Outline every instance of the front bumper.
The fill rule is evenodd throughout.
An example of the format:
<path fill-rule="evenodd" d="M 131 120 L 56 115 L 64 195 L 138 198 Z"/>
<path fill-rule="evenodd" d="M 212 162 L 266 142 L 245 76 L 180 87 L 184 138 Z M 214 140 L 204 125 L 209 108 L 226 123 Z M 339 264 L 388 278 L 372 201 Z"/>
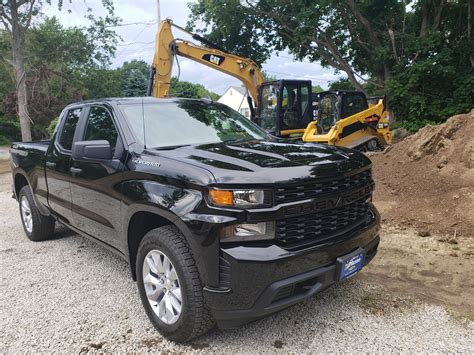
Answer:
<path fill-rule="evenodd" d="M 289 251 L 275 245 L 264 247 L 241 247 L 221 248 L 220 269 L 220 279 L 222 287 L 218 289 L 205 288 L 206 300 L 220 328 L 231 328 L 250 322 L 286 308 L 312 296 L 328 287 L 337 281 L 336 270 L 336 259 L 340 256 L 345 255 L 359 248 L 363 248 L 366 253 L 364 267 L 375 256 L 379 242 L 380 217 L 375 210 L 375 219 L 370 225 L 350 235 L 345 235 L 343 238 L 297 251 Z"/>

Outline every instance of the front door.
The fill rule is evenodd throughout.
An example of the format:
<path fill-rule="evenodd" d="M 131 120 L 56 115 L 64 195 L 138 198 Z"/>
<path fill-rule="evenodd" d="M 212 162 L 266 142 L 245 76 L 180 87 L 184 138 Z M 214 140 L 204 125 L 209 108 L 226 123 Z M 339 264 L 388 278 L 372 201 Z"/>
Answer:
<path fill-rule="evenodd" d="M 103 106 L 91 106 L 86 113 L 86 121 L 81 124 L 81 133 L 78 141 L 103 140 L 108 140 L 113 149 L 114 157 L 111 161 L 96 162 L 72 161 L 72 168 L 74 172 L 71 178 L 71 185 L 73 208 L 73 225 L 82 231 L 116 248 L 120 248 L 121 218 L 121 196 L 116 186 L 121 180 L 121 173 L 123 169 L 122 158 L 124 151 L 123 144 L 121 140 L 110 108 Z"/>
<path fill-rule="evenodd" d="M 48 191 L 48 202 L 51 209 L 60 219 L 69 224 L 72 218 L 71 203 L 71 189 L 70 185 L 71 171 L 71 150 L 78 123 L 83 109 L 80 107 L 76 108 L 72 108 L 66 111 L 54 136 L 53 135 L 54 144 L 51 144 L 46 156 L 45 168 Z"/>

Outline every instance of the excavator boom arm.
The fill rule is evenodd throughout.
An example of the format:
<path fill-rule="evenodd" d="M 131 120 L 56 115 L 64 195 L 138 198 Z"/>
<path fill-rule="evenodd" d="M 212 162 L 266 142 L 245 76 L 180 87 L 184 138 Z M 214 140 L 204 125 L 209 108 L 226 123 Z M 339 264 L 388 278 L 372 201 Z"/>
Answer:
<path fill-rule="evenodd" d="M 168 19 L 161 22 L 156 38 L 155 53 L 153 61 L 154 75 L 151 93 L 153 97 L 168 97 L 173 63 L 175 55 L 179 55 L 220 71 L 236 78 L 240 80 L 246 88 L 253 100 L 255 106 L 258 105 L 258 87 L 264 82 L 264 78 L 258 65 L 250 59 L 244 58 L 216 49 L 194 44 L 190 42 L 178 39 L 174 39 L 172 32 L 172 21 Z"/>

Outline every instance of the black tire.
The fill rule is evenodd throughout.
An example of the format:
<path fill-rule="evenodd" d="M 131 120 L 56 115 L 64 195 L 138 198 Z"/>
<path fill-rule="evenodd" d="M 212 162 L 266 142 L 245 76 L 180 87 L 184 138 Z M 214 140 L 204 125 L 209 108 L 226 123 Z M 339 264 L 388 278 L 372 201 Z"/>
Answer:
<path fill-rule="evenodd" d="M 136 269 L 137 273 L 137 283 L 141 299 L 146 312 L 154 327 L 164 336 L 171 340 L 178 342 L 186 342 L 207 332 L 212 329 L 215 323 L 204 300 L 203 289 L 199 273 L 190 249 L 183 235 L 173 226 L 166 226 L 152 230 L 146 234 L 140 244 L 137 255 Z M 170 325 L 163 322 L 156 314 L 147 298 L 143 278 L 143 264 L 148 253 L 153 250 L 157 250 L 168 257 L 176 271 L 181 289 L 182 303 L 181 313 L 176 323 Z"/>
<path fill-rule="evenodd" d="M 26 185 L 21 189 L 18 197 L 20 213 L 23 228 L 28 238 L 32 241 L 43 241 L 51 238 L 54 232 L 55 222 L 53 218 L 49 216 L 45 216 L 40 213 L 36 206 L 31 190 L 30 186 Z M 26 199 L 28 203 L 30 211 L 32 222 L 32 226 L 31 230 L 28 230 L 25 223 L 24 215 L 22 212 L 22 199 Z"/>

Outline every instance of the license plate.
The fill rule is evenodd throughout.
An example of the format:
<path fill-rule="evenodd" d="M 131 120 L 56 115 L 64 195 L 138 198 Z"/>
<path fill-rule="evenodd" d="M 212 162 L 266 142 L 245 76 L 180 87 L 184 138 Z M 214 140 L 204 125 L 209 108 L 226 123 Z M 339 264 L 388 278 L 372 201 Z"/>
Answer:
<path fill-rule="evenodd" d="M 354 252 L 338 258 L 337 260 L 338 268 L 338 275 L 340 281 L 351 277 L 361 270 L 364 264 L 365 255 L 365 251 L 361 248 L 360 248 Z"/>

